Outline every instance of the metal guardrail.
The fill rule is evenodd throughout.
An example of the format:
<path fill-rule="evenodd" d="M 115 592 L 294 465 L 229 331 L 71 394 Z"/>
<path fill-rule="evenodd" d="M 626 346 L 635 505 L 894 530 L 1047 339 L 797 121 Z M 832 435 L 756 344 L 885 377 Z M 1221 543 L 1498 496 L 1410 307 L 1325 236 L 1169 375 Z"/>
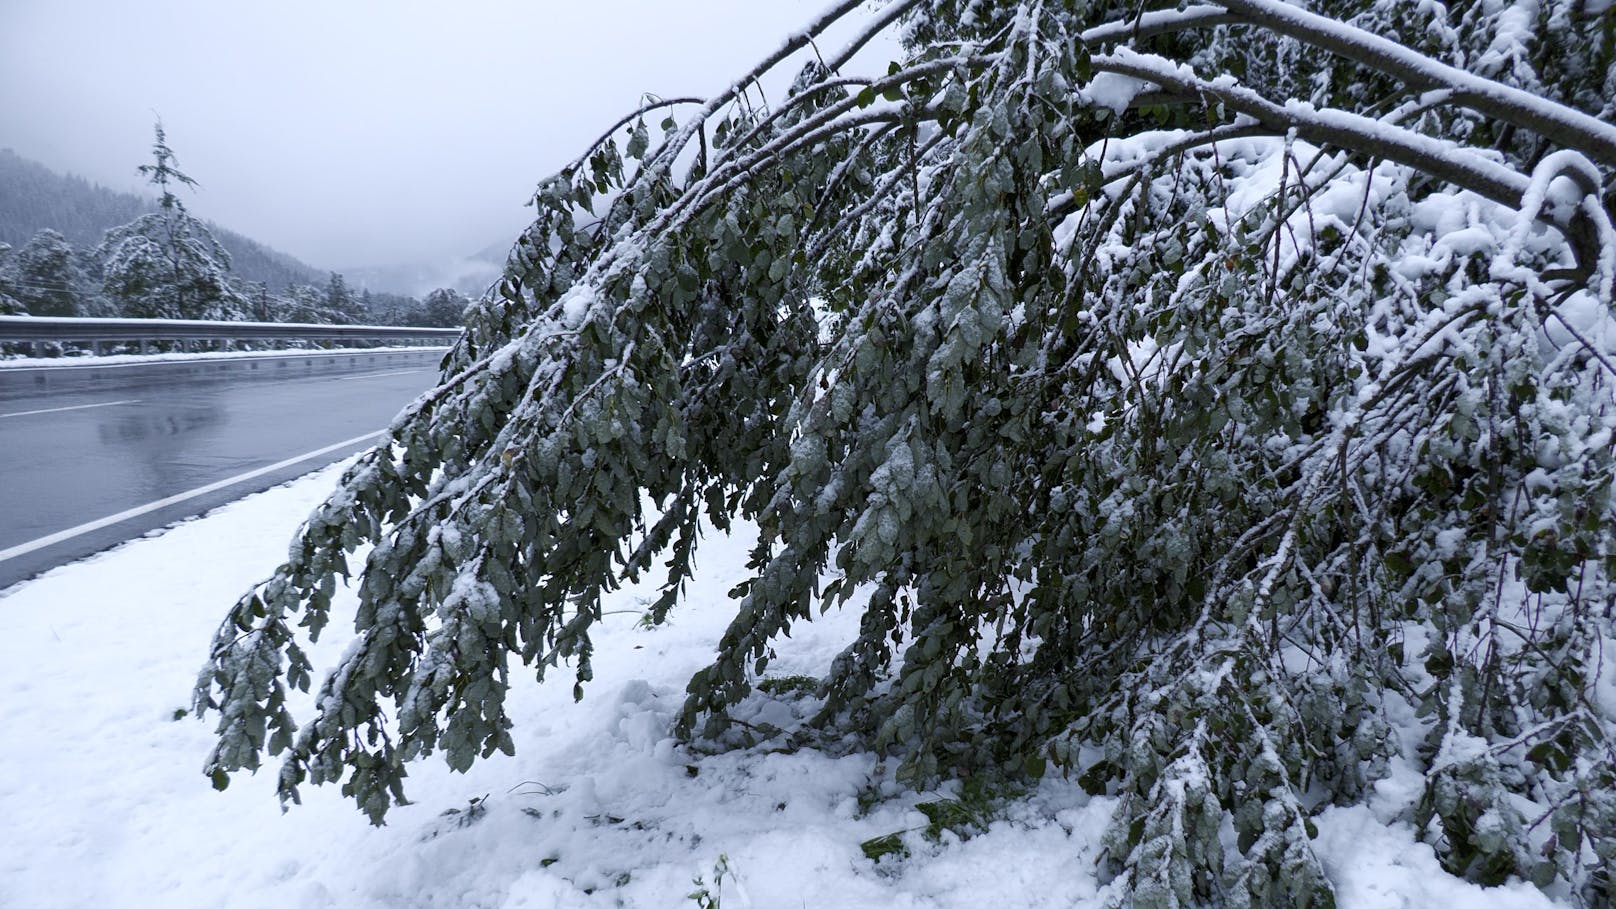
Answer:
<path fill-rule="evenodd" d="M 410 346 L 391 344 L 379 349 L 356 349 L 349 343 L 341 349 L 308 349 L 265 351 L 244 351 L 176 357 L 141 358 L 70 356 L 34 361 L 0 361 L 0 412 L 30 409 L 2 406 L 12 401 L 99 390 L 123 390 L 181 383 L 248 382 L 325 377 L 384 371 L 438 370 L 446 348 L 442 345 Z"/>
<path fill-rule="evenodd" d="M 85 343 L 98 350 L 103 343 L 138 342 L 144 351 L 146 343 L 161 341 L 193 342 L 296 341 L 428 341 L 440 343 L 454 341 L 463 331 L 457 328 L 346 325 L 154 319 L 130 319 L 0 316 L 0 343 Z"/>

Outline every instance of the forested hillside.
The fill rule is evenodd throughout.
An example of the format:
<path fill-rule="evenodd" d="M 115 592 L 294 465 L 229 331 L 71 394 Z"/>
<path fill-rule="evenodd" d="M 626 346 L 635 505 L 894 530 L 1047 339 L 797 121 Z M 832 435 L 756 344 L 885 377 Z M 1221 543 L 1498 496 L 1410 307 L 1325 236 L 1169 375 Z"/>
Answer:
<path fill-rule="evenodd" d="M 353 288 L 342 274 L 323 275 L 291 257 L 193 216 L 177 191 L 195 188 L 196 182 L 180 170 L 158 124 L 153 163 L 137 168 L 159 192 L 155 201 L 110 190 L 75 176 L 61 176 L 8 150 L 0 150 L 0 315 L 213 319 L 289 322 L 364 323 L 457 326 L 468 300 L 452 289 L 432 290 L 425 299 Z"/>
<path fill-rule="evenodd" d="M 0 242 L 20 249 L 43 228 L 57 231 L 76 249 L 94 249 L 106 231 L 157 209 L 157 200 L 109 189 L 78 176 L 58 174 L 41 164 L 21 157 L 10 149 L 0 149 Z M 265 283 L 272 292 L 284 292 L 296 284 L 314 284 L 326 280 L 319 270 L 235 232 L 210 224 L 211 231 L 231 257 L 234 272 L 241 281 Z"/>

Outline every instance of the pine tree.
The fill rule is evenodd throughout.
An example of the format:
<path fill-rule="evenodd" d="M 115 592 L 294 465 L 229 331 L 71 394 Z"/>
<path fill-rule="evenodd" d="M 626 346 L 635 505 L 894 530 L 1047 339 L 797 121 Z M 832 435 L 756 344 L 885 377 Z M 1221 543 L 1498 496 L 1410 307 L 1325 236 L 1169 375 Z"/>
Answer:
<path fill-rule="evenodd" d="M 463 324 L 463 314 L 471 302 L 453 289 L 440 288 L 430 292 L 422 302 L 417 313 L 412 320 L 414 325 L 429 327 L 457 327 Z"/>
<path fill-rule="evenodd" d="M 340 324 L 347 323 L 357 323 L 363 321 L 363 310 L 358 299 L 352 293 L 341 274 L 331 272 L 326 289 L 321 321 Z"/>
<path fill-rule="evenodd" d="M 248 321 L 270 322 L 279 321 L 280 301 L 270 294 L 268 286 L 265 282 L 253 281 L 245 283 L 241 289 L 245 305 L 245 314 Z"/>
<path fill-rule="evenodd" d="M 289 287 L 279 309 L 281 315 L 279 320 L 296 323 L 324 323 L 330 321 L 326 308 L 327 296 L 325 290 L 308 285 L 296 284 Z"/>
<path fill-rule="evenodd" d="M 38 232 L 20 249 L 12 253 L 4 262 L 5 285 L 9 293 L 25 312 L 37 316 L 82 316 L 85 283 L 71 246 L 59 232 L 48 228 Z"/>
<path fill-rule="evenodd" d="M 403 325 L 416 326 L 430 324 L 421 322 L 422 302 L 410 297 L 390 293 L 365 290 L 361 296 L 361 307 L 366 314 L 365 319 L 371 324 Z M 461 310 L 468 303 L 464 300 L 460 300 Z M 459 310 L 454 314 L 457 321 L 453 324 L 458 325 Z"/>
<path fill-rule="evenodd" d="M 25 314 L 26 310 L 21 302 L 12 295 L 12 288 L 10 276 L 11 259 L 13 251 L 9 243 L 0 242 L 0 315 L 8 315 Z"/>
<path fill-rule="evenodd" d="M 108 231 L 96 252 L 102 263 L 104 293 L 130 318 L 241 319 L 247 311 L 246 303 L 229 278 L 230 256 L 205 225 L 189 213 L 174 191 L 180 186 L 195 187 L 197 182 L 179 170 L 160 122 L 154 128 L 153 162 L 137 168 L 159 192 L 159 210 Z"/>
<path fill-rule="evenodd" d="M 1516 874 L 1598 906 L 1616 899 L 1616 732 L 1603 653 L 1616 638 L 1616 401 L 1616 228 L 1616 9 L 1562 0 L 1516 7 L 1323 2 L 1315 14 L 1276 0 L 1140 10 L 1135 4 L 896 0 L 845 53 L 814 57 L 777 108 L 749 101 L 753 80 L 861 4 L 845 0 L 712 100 L 648 102 L 538 189 L 536 222 L 517 240 L 497 293 L 473 306 L 439 388 L 415 403 L 298 532 L 288 562 L 231 610 L 198 685 L 197 708 L 220 711 L 213 781 L 280 754 L 283 800 L 305 783 L 339 782 L 377 823 L 402 796 L 404 764 L 439 750 L 454 769 L 516 745 L 503 697 L 517 662 L 540 677 L 567 661 L 582 695 L 603 592 L 665 564 L 668 576 L 650 622 L 677 608 L 705 522 L 721 530 L 745 517 L 762 531 L 715 662 L 692 677 L 678 732 L 717 739 L 772 657 L 771 641 L 822 610 L 860 604 L 861 630 L 822 682 L 819 727 L 900 759 L 906 780 L 1063 772 L 1121 800 L 1106 850 L 1119 901 L 1137 906 L 1331 905 L 1332 885 L 1310 845 L 1314 811 L 1363 799 L 1399 755 L 1425 773 L 1425 794 L 1408 816 L 1452 871 L 1488 883 Z M 367 542 L 355 643 L 321 683 L 314 715 L 300 725 L 285 708 L 286 689 L 314 682 L 299 628 L 318 636 L 351 553 Z M 910 50 L 882 74 L 851 73 L 848 59 L 873 30 L 902 27 Z"/>

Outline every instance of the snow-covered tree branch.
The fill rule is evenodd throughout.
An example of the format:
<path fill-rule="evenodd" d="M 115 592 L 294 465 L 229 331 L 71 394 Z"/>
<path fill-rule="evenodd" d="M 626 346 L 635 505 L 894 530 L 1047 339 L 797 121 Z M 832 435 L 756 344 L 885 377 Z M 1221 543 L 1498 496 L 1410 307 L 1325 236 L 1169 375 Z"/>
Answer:
<path fill-rule="evenodd" d="M 752 520 L 761 534 L 714 662 L 691 678 L 680 734 L 720 742 L 784 633 L 827 608 L 859 609 L 860 631 L 823 680 L 819 719 L 798 741 L 890 753 L 917 784 L 951 773 L 1010 780 L 1060 771 L 1122 799 L 1106 849 L 1117 901 L 1137 905 L 1328 905 L 1332 882 L 1308 843 L 1320 807 L 1366 800 L 1393 768 L 1411 768 L 1425 788 L 1407 816 L 1453 871 L 1486 883 L 1517 876 L 1592 906 L 1616 895 L 1616 690 L 1604 654 L 1616 641 L 1613 156 L 1616 6 L 1578 0 L 1489 8 L 1237 0 L 1176 10 L 1103 3 L 903 0 L 874 13 L 869 29 L 903 29 L 907 58 L 855 74 L 856 53 L 815 56 L 772 109 L 749 99 L 750 86 L 859 6 L 840 2 L 713 100 L 649 103 L 539 189 L 498 291 L 474 306 L 440 388 L 411 407 L 298 532 L 285 565 L 230 610 L 197 686 L 198 707 L 218 714 L 215 784 L 276 754 L 284 800 L 306 783 L 338 782 L 377 822 L 402 797 L 405 763 L 440 750 L 454 768 L 519 745 L 503 700 L 516 675 L 569 667 L 582 697 L 603 592 L 655 570 L 667 574 L 649 623 L 676 611 L 703 535 Z M 365 546 L 353 643 L 320 683 L 312 717 L 293 717 L 286 695 L 317 683 L 303 643 L 326 628 L 334 586 Z"/>

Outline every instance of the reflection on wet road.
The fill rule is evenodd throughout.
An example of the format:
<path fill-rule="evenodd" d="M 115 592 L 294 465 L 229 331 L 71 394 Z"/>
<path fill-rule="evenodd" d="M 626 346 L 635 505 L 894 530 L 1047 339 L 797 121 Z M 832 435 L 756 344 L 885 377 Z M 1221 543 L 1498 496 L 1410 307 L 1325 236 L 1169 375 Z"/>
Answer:
<path fill-rule="evenodd" d="M 356 443 L 222 489 L 43 546 L 42 541 L 105 518 L 215 484 L 384 428 L 397 411 L 432 384 L 437 371 L 425 367 L 364 374 L 250 382 L 208 382 L 57 395 L 0 402 L 0 588 L 42 570 L 323 465 L 362 447 Z"/>

